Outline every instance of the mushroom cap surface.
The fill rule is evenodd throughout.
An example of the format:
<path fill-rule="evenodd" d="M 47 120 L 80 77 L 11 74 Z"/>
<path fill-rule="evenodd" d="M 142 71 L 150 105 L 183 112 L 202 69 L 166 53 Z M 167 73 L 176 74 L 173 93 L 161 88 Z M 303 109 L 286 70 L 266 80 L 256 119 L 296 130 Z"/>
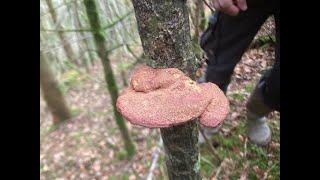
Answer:
<path fill-rule="evenodd" d="M 204 84 L 200 84 L 201 87 L 202 85 L 204 89 L 208 89 L 205 91 L 208 92 L 209 96 L 211 96 L 211 101 L 210 103 L 200 117 L 200 123 L 205 126 L 210 127 L 216 127 L 220 125 L 227 116 L 230 110 L 229 103 L 228 99 L 226 97 L 219 87 L 212 83 L 202 83 Z"/>
<path fill-rule="evenodd" d="M 117 109 L 125 118 L 133 124 L 153 128 L 163 128 L 181 124 L 194 119 L 200 116 L 200 122 L 206 126 L 214 127 L 222 122 L 228 113 L 229 109 L 228 101 L 221 90 L 217 86 L 212 83 L 204 83 L 199 85 L 188 77 L 181 71 L 175 68 L 160 69 L 156 69 L 146 66 L 142 66 L 133 73 L 129 87 L 120 94 L 117 100 Z"/>

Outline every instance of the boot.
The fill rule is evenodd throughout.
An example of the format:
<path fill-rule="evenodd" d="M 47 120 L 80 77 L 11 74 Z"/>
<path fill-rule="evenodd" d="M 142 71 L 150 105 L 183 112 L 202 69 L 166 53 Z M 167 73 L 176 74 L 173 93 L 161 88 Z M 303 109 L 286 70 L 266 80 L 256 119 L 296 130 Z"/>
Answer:
<path fill-rule="evenodd" d="M 247 118 L 247 134 L 249 138 L 250 141 L 258 145 L 263 146 L 267 145 L 271 140 L 271 131 L 266 121 L 267 119 L 264 117 L 259 117 L 256 115 L 249 112 L 248 111 Z"/>
<path fill-rule="evenodd" d="M 271 131 L 266 121 L 267 119 L 264 117 L 268 114 L 273 110 L 267 106 L 263 101 L 262 90 L 263 90 L 265 85 L 264 81 L 260 81 L 251 95 L 248 101 L 247 106 L 247 134 L 249 138 L 249 140 L 258 145 L 264 146 L 268 144 L 270 142 L 271 138 Z"/>

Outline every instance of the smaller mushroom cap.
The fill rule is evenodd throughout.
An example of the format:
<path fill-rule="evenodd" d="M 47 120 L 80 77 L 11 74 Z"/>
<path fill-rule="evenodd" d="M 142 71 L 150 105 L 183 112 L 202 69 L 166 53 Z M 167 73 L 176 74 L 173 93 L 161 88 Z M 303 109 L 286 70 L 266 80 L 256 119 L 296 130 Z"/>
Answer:
<path fill-rule="evenodd" d="M 204 83 L 199 85 L 203 86 L 204 89 L 208 89 L 205 91 L 210 93 L 207 94 L 211 95 L 212 98 L 210 103 L 200 117 L 200 123 L 205 126 L 210 127 L 216 127 L 220 125 L 227 116 L 230 110 L 229 106 L 229 102 L 225 95 L 224 95 L 223 91 L 221 91 L 219 87 L 212 83 Z"/>

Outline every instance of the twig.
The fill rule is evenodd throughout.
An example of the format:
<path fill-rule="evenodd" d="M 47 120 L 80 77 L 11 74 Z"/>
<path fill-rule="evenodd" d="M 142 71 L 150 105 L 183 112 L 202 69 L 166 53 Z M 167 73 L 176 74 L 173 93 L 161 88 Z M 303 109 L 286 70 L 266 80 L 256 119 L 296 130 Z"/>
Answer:
<path fill-rule="evenodd" d="M 205 1 L 207 0 L 202 0 L 207 7 L 211 10 L 211 13 L 214 13 L 214 11 L 212 7 Z"/>
<path fill-rule="evenodd" d="M 49 32 L 90 32 L 94 30 L 90 29 L 40 29 L 40 31 Z"/>
<path fill-rule="evenodd" d="M 159 158 L 160 150 L 161 147 L 163 143 L 162 139 L 160 138 L 158 142 L 158 144 L 156 150 L 154 151 L 152 157 L 153 155 L 153 158 L 151 166 L 149 170 L 148 176 L 147 176 L 146 180 L 152 180 L 153 176 L 153 173 L 155 169 L 157 166 L 157 162 Z"/>
<path fill-rule="evenodd" d="M 69 43 L 70 44 L 76 43 L 83 40 L 93 38 L 93 37 L 92 35 L 88 35 L 90 36 L 80 38 L 73 41 L 70 41 L 63 43 L 62 44 L 55 47 L 47 47 L 46 49 L 42 48 L 39 49 L 44 53 L 50 53 L 48 52 L 52 51 L 62 48 L 64 45 Z"/>
<path fill-rule="evenodd" d="M 94 32 L 94 30 L 92 29 L 40 29 L 40 31 L 51 32 Z M 102 27 L 101 28 L 99 31 L 103 31 L 107 29 L 111 28 L 121 21 L 123 20 L 131 14 L 133 13 L 133 10 L 131 10 L 124 15 L 115 21 L 111 22 L 111 23 L 106 25 Z"/>
<path fill-rule="evenodd" d="M 244 151 L 244 158 L 246 158 L 247 154 L 247 137 L 245 138 Z"/>
<path fill-rule="evenodd" d="M 213 174 L 211 177 L 212 177 L 211 180 L 217 180 L 218 177 L 221 171 L 221 167 L 222 167 L 226 159 L 227 158 L 223 159 L 223 160 L 220 164 L 220 165 L 217 170 L 214 176 Z"/>
<path fill-rule="evenodd" d="M 108 29 L 114 26 L 118 23 L 120 22 L 130 15 L 134 13 L 133 12 L 135 11 L 131 10 L 129 11 L 125 14 L 115 21 L 114 21 L 107 25 L 102 27 L 101 29 L 103 30 Z"/>
<path fill-rule="evenodd" d="M 249 168 L 248 170 L 249 166 L 249 162 L 247 161 L 244 166 L 244 168 L 239 180 L 247 180 L 248 172 Z"/>
<path fill-rule="evenodd" d="M 210 143 L 208 139 L 203 131 L 203 130 L 200 126 L 199 130 L 200 128 L 200 131 L 206 142 L 209 146 L 209 148 L 211 152 L 216 158 L 220 163 L 221 161 L 221 159 L 218 154 L 215 150 L 211 143 Z"/>
<path fill-rule="evenodd" d="M 205 157 L 201 156 L 201 161 L 202 161 L 206 163 L 212 167 L 213 169 L 214 167 L 214 165 L 207 159 Z"/>
<path fill-rule="evenodd" d="M 57 5 L 56 7 L 52 8 L 57 11 L 57 9 L 62 7 L 67 6 L 72 3 L 76 2 L 79 0 L 74 0 L 72 1 L 71 1 L 67 3 L 62 3 L 59 5 Z M 40 17 L 46 15 L 50 13 L 49 11 L 45 11 L 47 12 L 40 13 Z"/>

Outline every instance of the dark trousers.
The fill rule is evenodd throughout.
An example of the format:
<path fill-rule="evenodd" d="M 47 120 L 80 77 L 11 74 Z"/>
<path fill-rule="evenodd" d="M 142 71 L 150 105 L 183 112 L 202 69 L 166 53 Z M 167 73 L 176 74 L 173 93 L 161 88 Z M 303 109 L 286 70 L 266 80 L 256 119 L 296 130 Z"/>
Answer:
<path fill-rule="evenodd" d="M 208 65 L 206 75 L 206 81 L 216 83 L 225 93 L 229 84 L 235 67 L 250 44 L 257 32 L 269 16 L 274 15 L 276 26 L 276 58 L 272 69 L 268 70 L 259 81 L 259 90 L 263 97 L 262 98 L 265 104 L 269 107 L 274 110 L 280 111 L 280 10 L 278 4 L 279 1 L 265 0 L 255 0 L 260 3 L 250 5 L 248 2 L 248 9 L 236 16 L 230 16 L 217 11 L 210 19 L 208 29 L 202 34 L 200 44 L 203 50 L 205 51 L 208 58 Z"/>

